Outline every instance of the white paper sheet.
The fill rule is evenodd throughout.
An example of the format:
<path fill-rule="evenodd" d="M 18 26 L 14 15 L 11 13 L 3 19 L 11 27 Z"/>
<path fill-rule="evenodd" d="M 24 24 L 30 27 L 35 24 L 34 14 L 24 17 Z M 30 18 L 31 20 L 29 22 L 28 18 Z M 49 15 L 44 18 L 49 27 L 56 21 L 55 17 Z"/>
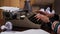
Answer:
<path fill-rule="evenodd" d="M 29 30 L 24 31 L 20 32 L 16 31 L 5 32 L 1 32 L 1 34 L 51 34 L 45 31 L 40 29 L 31 29 Z"/>
<path fill-rule="evenodd" d="M 1 10 L 2 8 L 5 12 L 7 9 L 8 13 L 10 10 L 10 12 L 15 11 L 19 11 L 20 8 L 14 7 L 2 6 L 4 7 L 0 7 Z"/>

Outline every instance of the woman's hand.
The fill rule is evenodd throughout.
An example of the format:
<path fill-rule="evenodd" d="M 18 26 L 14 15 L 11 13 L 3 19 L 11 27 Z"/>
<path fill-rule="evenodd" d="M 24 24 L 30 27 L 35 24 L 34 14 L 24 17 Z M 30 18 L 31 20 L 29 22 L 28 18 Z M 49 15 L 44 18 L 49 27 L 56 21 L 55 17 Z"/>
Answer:
<path fill-rule="evenodd" d="M 50 22 L 49 18 L 46 16 L 39 13 L 35 16 L 38 20 L 41 20 L 46 23 Z"/>
<path fill-rule="evenodd" d="M 54 21 L 52 25 L 52 30 L 54 30 L 56 24 L 60 22 L 57 21 Z"/>

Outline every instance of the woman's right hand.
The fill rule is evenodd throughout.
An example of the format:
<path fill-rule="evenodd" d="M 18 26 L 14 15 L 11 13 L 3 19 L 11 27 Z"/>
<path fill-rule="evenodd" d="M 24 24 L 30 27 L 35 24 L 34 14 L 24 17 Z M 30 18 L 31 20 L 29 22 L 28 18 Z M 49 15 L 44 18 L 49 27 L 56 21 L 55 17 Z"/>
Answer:
<path fill-rule="evenodd" d="M 50 22 L 49 18 L 46 16 L 39 13 L 35 16 L 38 20 L 41 20 L 46 23 Z"/>

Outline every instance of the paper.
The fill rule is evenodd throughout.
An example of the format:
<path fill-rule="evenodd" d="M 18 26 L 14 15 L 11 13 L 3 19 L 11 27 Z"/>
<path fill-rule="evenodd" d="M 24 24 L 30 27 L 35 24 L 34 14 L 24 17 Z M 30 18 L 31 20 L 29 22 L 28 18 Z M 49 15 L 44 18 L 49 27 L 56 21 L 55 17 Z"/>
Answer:
<path fill-rule="evenodd" d="M 44 12 L 44 8 L 42 8 L 38 11 L 40 11 Z"/>
<path fill-rule="evenodd" d="M 20 8 L 15 7 L 11 7 L 3 6 L 4 7 L 0 7 L 0 9 L 2 9 L 6 11 L 6 9 L 9 13 L 10 10 L 10 12 L 15 11 L 19 11 Z"/>
<path fill-rule="evenodd" d="M 45 31 L 40 29 L 31 29 L 29 30 L 24 31 L 20 32 L 16 31 L 5 32 L 1 32 L 1 34 L 51 34 Z"/>

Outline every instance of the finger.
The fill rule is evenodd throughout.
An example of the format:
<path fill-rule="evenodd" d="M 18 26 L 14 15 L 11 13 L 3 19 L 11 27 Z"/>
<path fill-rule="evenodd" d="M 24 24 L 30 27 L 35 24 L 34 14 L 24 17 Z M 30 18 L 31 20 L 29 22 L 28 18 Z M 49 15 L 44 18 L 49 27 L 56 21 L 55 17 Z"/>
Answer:
<path fill-rule="evenodd" d="M 39 20 L 38 18 L 37 21 Z"/>
<path fill-rule="evenodd" d="M 36 15 L 33 17 L 38 17 Z"/>

